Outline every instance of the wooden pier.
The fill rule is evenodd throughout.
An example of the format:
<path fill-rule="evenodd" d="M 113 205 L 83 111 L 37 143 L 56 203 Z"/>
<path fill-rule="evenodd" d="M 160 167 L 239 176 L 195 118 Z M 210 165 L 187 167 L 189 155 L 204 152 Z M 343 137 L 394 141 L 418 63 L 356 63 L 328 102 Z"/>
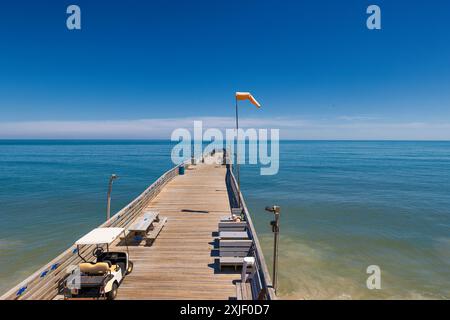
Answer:
<path fill-rule="evenodd" d="M 228 268 L 220 271 L 218 263 L 218 224 L 221 217 L 230 215 L 232 208 L 237 205 L 240 196 L 249 235 L 254 245 L 253 255 L 256 261 L 256 273 L 253 281 L 257 281 L 259 290 L 250 296 L 255 299 L 275 299 L 271 281 L 254 227 L 242 195 L 238 193 L 230 162 L 224 150 L 203 156 L 205 164 L 200 158 L 195 165 L 186 164 L 185 175 L 178 175 L 178 166 L 167 172 L 136 199 L 100 227 L 128 227 L 148 210 L 157 211 L 168 220 L 156 239 L 150 246 L 129 246 L 130 259 L 134 262 L 134 270 L 130 275 L 126 276 L 119 289 L 117 299 L 219 299 L 224 300 L 241 298 L 237 288 L 242 273 Z M 66 275 L 65 269 L 71 265 L 77 265 L 81 260 L 73 246 L 18 285 L 3 295 L 0 299 L 54 299 L 60 297 L 63 282 Z M 93 247 L 87 247 L 82 250 L 87 253 L 92 251 Z M 116 242 L 118 249 L 123 250 L 123 246 Z"/>

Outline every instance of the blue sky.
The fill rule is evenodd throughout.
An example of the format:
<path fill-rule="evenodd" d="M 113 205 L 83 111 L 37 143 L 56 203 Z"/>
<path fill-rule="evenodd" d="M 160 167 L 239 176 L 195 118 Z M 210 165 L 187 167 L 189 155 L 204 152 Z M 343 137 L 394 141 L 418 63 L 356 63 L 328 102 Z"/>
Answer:
<path fill-rule="evenodd" d="M 193 119 L 203 119 L 207 127 L 233 126 L 234 91 L 251 91 L 264 107 L 258 111 L 244 103 L 240 109 L 244 126 L 281 128 L 281 138 L 312 139 L 450 139 L 450 3 L 446 1 L 350 1 L 267 1 L 261 0 L 169 1 L 165 0 L 89 1 L 18 1 L 0 4 L 0 138 L 170 138 L 171 129 L 180 126 L 189 126 Z M 66 27 L 66 7 L 71 4 L 80 5 L 82 13 L 82 31 L 69 31 Z M 366 7 L 371 4 L 380 5 L 382 15 L 382 30 L 371 31 L 366 28 Z"/>

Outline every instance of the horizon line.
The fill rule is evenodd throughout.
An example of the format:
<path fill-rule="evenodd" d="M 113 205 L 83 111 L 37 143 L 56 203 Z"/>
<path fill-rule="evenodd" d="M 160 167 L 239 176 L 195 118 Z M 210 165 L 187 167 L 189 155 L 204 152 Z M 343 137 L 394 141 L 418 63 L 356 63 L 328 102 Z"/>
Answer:
<path fill-rule="evenodd" d="M 0 141 L 155 141 L 172 142 L 176 143 L 181 141 L 174 141 L 170 139 L 152 138 L 86 138 L 0 138 Z M 287 141 L 323 141 L 338 142 L 342 141 L 353 142 L 351 141 L 360 142 L 423 142 L 450 142 L 450 139 L 279 139 L 280 142 Z M 201 140 L 206 143 L 209 142 L 215 142 L 214 141 Z M 244 141 L 260 141 L 258 140 L 248 140 L 248 139 Z M 196 139 L 191 141 L 197 141 Z"/>

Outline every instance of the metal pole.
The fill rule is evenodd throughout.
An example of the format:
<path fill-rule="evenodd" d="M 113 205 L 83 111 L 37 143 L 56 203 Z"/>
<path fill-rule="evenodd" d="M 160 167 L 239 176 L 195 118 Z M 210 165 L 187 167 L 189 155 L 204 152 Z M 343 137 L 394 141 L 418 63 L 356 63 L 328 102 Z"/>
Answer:
<path fill-rule="evenodd" d="M 110 218 L 110 208 L 111 198 L 112 186 L 113 182 L 117 177 L 117 175 L 116 174 L 112 174 L 109 180 L 109 184 L 107 196 L 107 205 L 106 220 L 109 220 Z"/>
<path fill-rule="evenodd" d="M 236 138 L 237 142 L 236 147 L 236 162 L 237 174 L 238 194 L 238 207 L 241 208 L 240 189 L 240 176 L 239 157 L 239 131 L 238 112 L 238 101 L 237 96 L 235 100 L 236 114 Z"/>
<path fill-rule="evenodd" d="M 277 278 L 278 254 L 279 232 L 279 218 L 281 210 L 279 206 L 272 206 L 270 207 L 266 207 L 265 210 L 274 214 L 275 216 L 275 220 L 271 221 L 272 231 L 274 234 L 274 242 L 273 263 L 273 287 L 276 295 L 277 291 Z"/>
<path fill-rule="evenodd" d="M 273 230 L 274 228 L 274 248 L 273 269 L 273 285 L 275 293 L 276 295 L 277 291 L 277 285 L 278 281 L 277 280 L 278 275 L 277 273 L 278 257 L 278 253 L 279 233 L 279 213 L 275 213 L 275 224 Z"/>

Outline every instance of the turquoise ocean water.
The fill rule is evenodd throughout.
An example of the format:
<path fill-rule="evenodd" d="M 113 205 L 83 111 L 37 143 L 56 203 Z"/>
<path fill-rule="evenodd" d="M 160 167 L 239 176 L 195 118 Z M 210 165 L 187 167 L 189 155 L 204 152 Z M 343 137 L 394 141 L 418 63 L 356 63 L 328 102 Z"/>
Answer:
<path fill-rule="evenodd" d="M 336 299 L 405 298 L 409 299 L 432 298 L 450 298 L 450 142 L 427 142 L 288 141 L 280 143 L 280 172 L 274 176 L 260 176 L 258 165 L 241 166 L 242 189 L 254 219 L 269 265 L 272 253 L 272 235 L 269 228 L 270 215 L 263 211 L 265 205 L 277 204 L 282 206 L 280 256 L 280 295 L 285 298 Z M 163 141 L 0 141 L 0 292 L 4 291 L 34 271 L 70 245 L 83 234 L 104 221 L 107 184 L 110 173 L 117 173 L 120 178 L 114 184 L 112 211 L 117 211 L 132 200 L 165 171 L 173 166 L 170 159 L 171 143 Z M 377 264 L 381 270 L 381 290 L 368 290 L 366 286 L 366 267 Z"/>

